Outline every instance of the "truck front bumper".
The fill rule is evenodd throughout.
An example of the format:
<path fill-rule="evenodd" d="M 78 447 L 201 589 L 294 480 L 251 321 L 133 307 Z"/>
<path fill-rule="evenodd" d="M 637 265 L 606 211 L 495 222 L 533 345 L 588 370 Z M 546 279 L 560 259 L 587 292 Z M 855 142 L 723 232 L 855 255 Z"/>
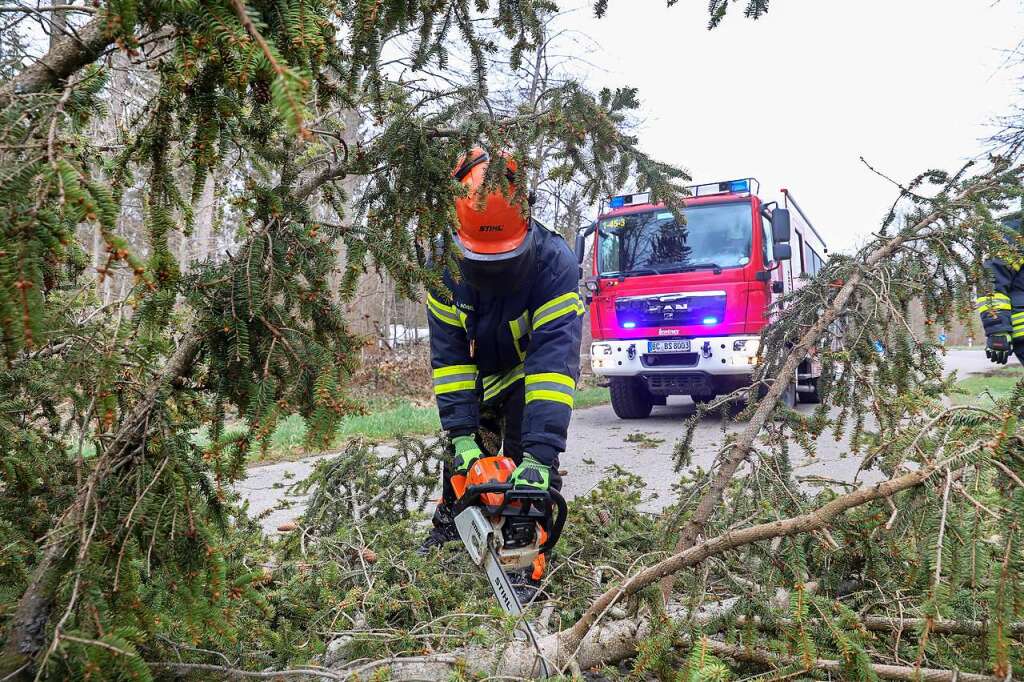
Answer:
<path fill-rule="evenodd" d="M 703 337 L 690 339 L 690 351 L 683 353 L 648 353 L 648 338 L 619 341 L 595 341 L 591 346 L 591 368 L 596 375 L 611 377 L 642 377 L 653 392 L 661 394 L 692 394 L 714 392 L 747 384 L 756 363 L 759 341 L 759 336 L 726 336 L 722 337 Z"/>

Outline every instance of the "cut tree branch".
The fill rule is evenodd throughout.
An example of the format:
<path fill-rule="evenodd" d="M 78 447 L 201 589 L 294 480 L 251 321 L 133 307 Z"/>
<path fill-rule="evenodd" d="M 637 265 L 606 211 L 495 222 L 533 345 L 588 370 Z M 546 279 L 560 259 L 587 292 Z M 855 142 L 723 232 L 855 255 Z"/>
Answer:
<path fill-rule="evenodd" d="M 892 496 L 920 485 L 950 463 L 944 461 L 895 478 L 853 491 L 800 516 L 730 531 L 705 541 L 649 567 L 601 595 L 578 623 L 566 630 L 543 637 L 539 642 L 540 651 L 551 664 L 563 669 L 573 662 L 585 669 L 624 659 L 634 654 L 638 643 L 652 632 L 653 624 L 645 617 L 615 621 L 593 627 L 598 617 L 620 599 L 635 593 L 668 575 L 699 564 L 707 559 L 752 543 L 819 530 L 850 509 Z M 463 649 L 456 658 L 466 666 L 467 671 L 479 674 L 529 678 L 533 674 L 536 652 L 532 647 L 522 645 L 509 647 L 499 656 L 492 650 Z M 451 654 L 411 659 L 393 659 L 378 665 L 366 664 L 358 671 L 345 671 L 360 679 L 368 678 L 372 673 L 386 667 L 394 680 L 435 679 L 452 670 Z M 968 678 L 961 678 L 989 682 L 989 677 Z"/>
<path fill-rule="evenodd" d="M 829 305 L 789 352 L 785 361 L 775 374 L 770 388 L 747 425 L 737 438 L 722 453 L 723 459 L 709 487 L 700 500 L 680 534 L 675 549 L 678 554 L 693 546 L 704 530 L 713 513 L 719 508 L 726 488 L 740 466 L 752 452 L 755 441 L 800 365 L 827 329 L 843 312 L 866 272 L 894 254 L 901 246 L 916 239 L 922 231 L 949 213 L 950 208 L 936 208 L 913 225 L 909 226 L 867 255 L 843 285 Z M 997 184 L 994 178 L 998 171 L 993 171 L 968 187 L 950 202 L 950 206 L 957 206 Z M 667 603 L 674 580 L 669 576 L 662 584 L 662 596 Z"/>
<path fill-rule="evenodd" d="M 608 590 L 594 601 L 582 618 L 567 631 L 566 643 L 580 642 L 600 614 L 620 599 L 631 595 L 658 580 L 734 548 L 769 539 L 820 530 L 841 513 L 870 502 L 888 497 L 921 484 L 946 463 L 925 467 L 897 478 L 859 489 L 839 497 L 811 512 L 791 518 L 730 531 L 678 553 L 645 569 L 622 584 Z"/>
<path fill-rule="evenodd" d="M 799 657 L 777 655 L 766 651 L 728 644 L 705 638 L 703 644 L 711 653 L 743 662 L 753 663 L 773 668 L 785 667 L 797 667 L 807 672 L 815 671 L 843 673 L 844 669 L 842 662 L 835 660 L 817 659 L 811 662 L 809 666 Z M 870 667 L 879 678 L 890 680 L 904 680 L 908 682 L 1003 682 L 996 676 L 950 670 L 881 664 L 872 664 Z"/>

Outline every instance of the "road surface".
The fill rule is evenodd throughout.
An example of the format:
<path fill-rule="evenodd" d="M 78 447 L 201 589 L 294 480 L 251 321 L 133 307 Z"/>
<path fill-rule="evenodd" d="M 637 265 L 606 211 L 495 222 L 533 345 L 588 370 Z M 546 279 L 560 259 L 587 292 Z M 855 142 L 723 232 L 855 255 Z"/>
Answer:
<path fill-rule="evenodd" d="M 643 476 L 647 484 L 644 509 L 655 511 L 671 503 L 671 487 L 679 478 L 673 467 L 672 451 L 682 432 L 682 422 L 694 413 L 694 405 L 686 397 L 672 397 L 667 406 L 655 407 L 651 417 L 645 420 L 625 421 L 615 417 L 610 404 L 577 411 L 574 415 L 568 436 L 568 449 L 561 458 L 561 467 L 569 472 L 564 480 L 564 490 L 569 498 L 586 493 L 599 482 L 607 468 L 617 464 Z M 246 480 L 235 486 L 250 503 L 250 513 L 255 514 L 274 508 L 285 496 L 286 486 L 310 474 L 317 460 L 329 454 L 293 462 L 254 467 Z M 793 464 L 799 475 L 820 475 L 835 479 L 851 479 L 860 462 L 860 456 L 847 456 L 845 447 L 823 434 L 819 440 L 817 457 L 811 460 L 801 452 L 794 452 Z M 706 469 L 711 466 L 723 438 L 720 419 L 708 418 L 698 428 L 693 441 L 693 463 Z M 992 368 L 981 350 L 950 350 L 946 359 L 947 372 L 956 371 L 960 377 Z M 273 510 L 261 523 L 268 532 L 274 532 L 281 523 L 295 518 L 301 513 L 302 498 L 289 498 L 291 508 Z M 645 442 L 625 441 L 632 434 L 644 434 Z M 798 410 L 808 413 L 814 409 L 812 405 L 799 405 Z M 741 429 L 744 424 L 731 424 L 729 430 Z"/>

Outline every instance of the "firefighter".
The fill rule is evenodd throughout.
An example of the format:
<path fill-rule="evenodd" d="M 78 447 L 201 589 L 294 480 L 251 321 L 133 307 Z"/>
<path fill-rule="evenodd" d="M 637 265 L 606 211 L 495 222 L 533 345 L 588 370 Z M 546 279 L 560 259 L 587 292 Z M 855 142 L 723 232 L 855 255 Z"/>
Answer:
<path fill-rule="evenodd" d="M 1021 272 L 1024 262 L 1018 260 L 1010 262 L 997 258 L 985 261 L 984 266 L 991 279 L 992 285 L 992 294 L 977 297 L 976 302 L 986 336 L 986 355 L 993 363 L 1006 364 L 1011 354 L 1015 354 L 1020 362 L 1024 365 L 1024 276 Z M 1014 225 L 1007 223 L 1007 240 L 1014 241 L 1016 236 L 1012 232 Z"/>
<path fill-rule="evenodd" d="M 456 199 L 458 263 L 458 277 L 447 271 L 443 274 L 447 292 L 431 291 L 427 297 L 433 383 L 441 422 L 451 441 L 450 460 L 444 471 L 442 498 L 435 511 L 432 530 L 419 549 L 422 553 L 458 537 L 451 510 L 456 497 L 449 478 L 455 473 L 464 474 L 478 457 L 502 453 L 518 464 L 510 480 L 515 486 L 541 490 L 560 489 L 559 456 L 565 447 L 579 367 L 583 305 L 578 292 L 578 262 L 564 239 L 531 219 L 500 190 L 491 191 L 480 204 L 480 193 L 490 160 L 488 154 L 477 147 L 460 162 L 453 177 L 467 188 L 467 195 Z M 544 570 L 540 566 L 518 582 L 536 584 Z M 514 179 L 515 162 L 505 157 L 510 182 Z"/>

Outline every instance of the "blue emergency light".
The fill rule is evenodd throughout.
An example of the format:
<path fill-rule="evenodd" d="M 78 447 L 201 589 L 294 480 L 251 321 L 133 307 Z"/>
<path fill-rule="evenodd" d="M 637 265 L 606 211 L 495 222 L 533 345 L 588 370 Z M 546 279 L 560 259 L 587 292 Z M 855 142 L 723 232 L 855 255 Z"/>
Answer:
<path fill-rule="evenodd" d="M 714 317 L 707 317 L 703 319 L 703 324 L 706 325 L 714 325 L 718 323 L 718 319 Z"/>
<path fill-rule="evenodd" d="M 609 204 L 609 208 L 622 208 L 625 204 L 625 196 L 618 196 L 610 199 Z"/>
<path fill-rule="evenodd" d="M 734 180 L 729 183 L 729 191 L 733 193 L 748 192 L 750 188 L 749 180 L 743 179 L 745 180 Z"/>
<path fill-rule="evenodd" d="M 623 322 L 622 327 L 628 329 L 632 329 L 636 327 L 636 322 L 630 321 L 626 321 L 628 322 Z"/>

